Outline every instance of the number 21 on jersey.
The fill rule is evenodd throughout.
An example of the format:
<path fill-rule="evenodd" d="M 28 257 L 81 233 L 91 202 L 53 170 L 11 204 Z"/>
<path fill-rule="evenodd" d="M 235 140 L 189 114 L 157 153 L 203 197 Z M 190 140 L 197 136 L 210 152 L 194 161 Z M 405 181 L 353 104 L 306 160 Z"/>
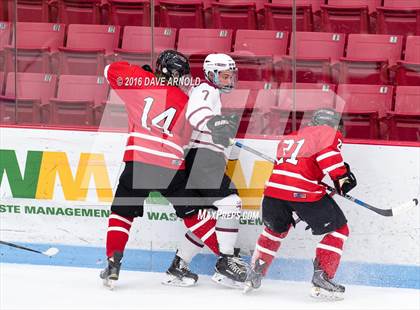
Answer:
<path fill-rule="evenodd" d="M 151 126 L 157 127 L 163 131 L 166 135 L 173 136 L 169 129 L 174 118 L 176 114 L 176 108 L 171 107 L 155 117 L 150 121 Z M 142 127 L 147 128 L 145 129 L 151 130 L 148 118 L 154 102 L 154 98 L 150 97 L 146 97 L 144 100 L 145 104 L 141 118 L 141 123 Z M 163 122 L 163 125 L 160 125 L 161 122 Z"/>
<path fill-rule="evenodd" d="M 288 140 L 284 140 L 280 143 L 284 144 L 282 156 L 278 159 L 276 161 L 277 164 L 281 164 L 285 162 L 295 165 L 299 164 L 298 163 L 298 159 L 297 158 L 298 154 L 305 142 L 305 139 L 300 139 L 302 140 L 297 141 L 290 139 Z M 286 160 L 283 158 L 287 158 Z"/>

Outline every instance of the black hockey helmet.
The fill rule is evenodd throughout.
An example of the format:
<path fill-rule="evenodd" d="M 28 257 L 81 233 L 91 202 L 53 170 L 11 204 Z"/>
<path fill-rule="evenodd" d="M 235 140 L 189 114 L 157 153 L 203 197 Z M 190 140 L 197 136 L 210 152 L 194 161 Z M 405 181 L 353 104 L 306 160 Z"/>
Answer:
<path fill-rule="evenodd" d="M 341 114 L 334 110 L 335 109 L 327 108 L 322 108 L 317 110 L 313 113 L 312 118 L 309 124 L 307 125 L 312 126 L 327 125 L 334 128 L 338 128 L 341 132 L 343 129 L 343 122 L 341 118 Z"/>
<path fill-rule="evenodd" d="M 174 50 L 166 50 L 159 54 L 156 63 L 156 69 L 155 71 L 158 76 L 163 77 L 167 80 L 173 79 L 177 78 L 178 79 L 186 75 L 190 74 L 190 68 L 188 60 L 186 56 L 181 53 Z"/>

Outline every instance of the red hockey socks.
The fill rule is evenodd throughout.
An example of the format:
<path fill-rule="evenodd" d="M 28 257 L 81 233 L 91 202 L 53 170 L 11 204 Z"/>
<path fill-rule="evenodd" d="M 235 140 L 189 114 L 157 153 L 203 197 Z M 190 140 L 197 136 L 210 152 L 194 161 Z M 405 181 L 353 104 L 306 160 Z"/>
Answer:
<path fill-rule="evenodd" d="M 184 218 L 184 223 L 188 229 L 204 243 L 208 247 L 218 256 L 220 255 L 219 250 L 217 238 L 215 231 L 216 220 L 208 216 L 203 218 L 199 218 L 197 214 Z"/>
<path fill-rule="evenodd" d="M 276 251 L 277 252 L 281 244 L 281 239 L 283 239 L 288 235 L 288 231 L 281 233 L 277 233 L 273 231 L 266 227 L 265 227 L 259 237 L 258 237 L 255 249 L 252 259 L 252 264 L 253 266 L 258 259 L 264 260 L 265 264 L 263 271 L 263 275 L 267 274 L 268 269 L 276 255 Z"/>
<path fill-rule="evenodd" d="M 346 224 L 341 227 L 333 232 L 326 234 L 317 246 L 316 253 L 316 257 L 322 270 L 324 270 L 328 277 L 331 279 L 334 277 L 341 259 L 342 252 L 344 241 L 348 238 L 349 230 L 347 224 Z"/>
<path fill-rule="evenodd" d="M 109 217 L 107 237 L 106 246 L 106 253 L 107 257 L 112 257 L 115 252 L 119 252 L 123 253 L 127 242 L 129 237 L 129 232 L 133 221 L 133 217 L 125 217 L 115 214 L 117 213 L 112 212 Z"/>

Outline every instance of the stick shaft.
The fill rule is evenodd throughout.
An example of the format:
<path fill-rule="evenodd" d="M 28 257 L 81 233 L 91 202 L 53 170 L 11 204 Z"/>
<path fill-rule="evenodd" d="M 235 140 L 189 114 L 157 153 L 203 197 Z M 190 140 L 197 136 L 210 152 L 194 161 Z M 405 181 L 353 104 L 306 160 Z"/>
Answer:
<path fill-rule="evenodd" d="M 7 242 L 3 241 L 0 240 L 0 244 L 2 244 L 13 247 L 24 250 L 33 252 L 41 254 L 43 254 L 43 252 L 29 248 L 12 243 Z"/>

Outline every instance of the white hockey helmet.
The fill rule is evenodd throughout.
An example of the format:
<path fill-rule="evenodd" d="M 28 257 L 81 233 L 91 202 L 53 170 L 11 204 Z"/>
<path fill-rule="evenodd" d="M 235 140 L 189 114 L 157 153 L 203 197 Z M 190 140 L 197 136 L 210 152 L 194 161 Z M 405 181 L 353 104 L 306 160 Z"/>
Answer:
<path fill-rule="evenodd" d="M 217 87 L 223 92 L 230 92 L 235 86 L 237 78 L 237 68 L 234 60 L 228 55 L 219 53 L 220 54 L 209 54 L 205 59 L 203 65 L 204 74 L 206 79 Z M 219 73 L 225 71 L 230 71 L 232 74 L 230 78 L 228 83 L 220 80 Z"/>

